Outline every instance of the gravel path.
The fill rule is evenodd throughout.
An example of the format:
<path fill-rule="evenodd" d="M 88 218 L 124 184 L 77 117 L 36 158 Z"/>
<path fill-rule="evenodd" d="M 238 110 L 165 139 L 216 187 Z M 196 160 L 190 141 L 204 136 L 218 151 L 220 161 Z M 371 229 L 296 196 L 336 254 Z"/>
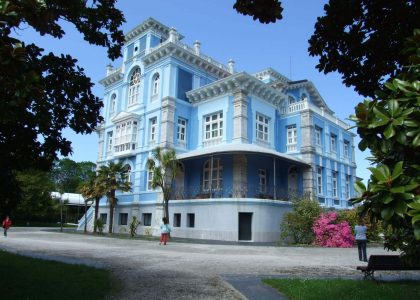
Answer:
<path fill-rule="evenodd" d="M 198 244 L 169 242 L 167 246 L 161 246 L 155 241 L 120 239 L 77 234 L 66 234 L 43 230 L 39 228 L 12 228 L 9 232 L 9 237 L 0 239 L 0 248 L 22 254 L 74 263 L 82 263 L 99 267 L 109 268 L 124 284 L 123 292 L 114 299 L 243 299 L 243 296 L 230 286 L 222 277 L 249 276 L 302 276 L 306 277 L 331 276 L 337 277 L 360 276 L 355 267 L 361 264 L 357 258 L 357 249 L 286 247 Z M 388 253 L 380 248 L 368 248 L 368 255 Z"/>

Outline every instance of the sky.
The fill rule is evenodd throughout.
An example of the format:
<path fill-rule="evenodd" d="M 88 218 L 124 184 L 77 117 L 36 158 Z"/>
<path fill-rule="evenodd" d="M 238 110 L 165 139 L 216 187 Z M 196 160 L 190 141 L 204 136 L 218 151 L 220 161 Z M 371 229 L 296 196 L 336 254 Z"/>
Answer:
<path fill-rule="evenodd" d="M 239 15 L 233 8 L 234 0 L 166 0 L 138 1 L 120 0 L 116 6 L 125 14 L 126 22 L 121 29 L 126 33 L 148 18 L 151 17 L 170 27 L 174 27 L 185 37 L 182 42 L 191 46 L 198 39 L 201 43 L 201 51 L 225 65 L 231 57 L 235 62 L 236 72 L 245 71 L 251 74 L 270 67 L 293 80 L 307 79 L 313 82 L 328 105 L 340 119 L 344 120 L 354 112 L 354 107 L 364 99 L 352 89 L 342 84 L 340 74 L 336 73 L 322 74 L 316 68 L 319 59 L 308 55 L 308 40 L 313 33 L 317 17 L 324 15 L 323 7 L 328 0 L 282 0 L 283 18 L 274 24 L 262 24 L 248 16 Z M 97 82 L 105 77 L 106 65 L 110 63 L 119 68 L 122 59 L 112 62 L 108 59 L 105 48 L 88 44 L 72 26 L 65 26 L 66 35 L 60 41 L 47 36 L 41 37 L 29 28 L 23 27 L 15 34 L 27 42 L 34 42 L 49 52 L 68 54 L 77 59 L 79 64 L 95 85 L 92 90 L 98 98 L 103 98 L 103 87 Z M 96 133 L 89 135 L 77 135 L 69 129 L 63 133 L 72 143 L 73 153 L 70 158 L 76 161 L 91 161 L 96 162 L 98 141 Z M 362 153 L 356 148 L 357 175 L 367 180 L 369 176 L 367 157 L 369 153 Z M 355 145 L 359 143 L 359 138 L 355 137 Z"/>

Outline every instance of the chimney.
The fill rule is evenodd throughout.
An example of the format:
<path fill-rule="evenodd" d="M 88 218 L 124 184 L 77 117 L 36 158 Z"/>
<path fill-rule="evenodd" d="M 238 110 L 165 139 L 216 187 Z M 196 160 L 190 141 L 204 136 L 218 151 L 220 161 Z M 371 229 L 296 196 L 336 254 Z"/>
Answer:
<path fill-rule="evenodd" d="M 234 68 L 235 64 L 235 61 L 232 59 L 231 58 L 228 62 L 228 64 L 229 72 L 233 74 L 235 72 Z"/>
<path fill-rule="evenodd" d="M 106 76 L 110 75 L 114 70 L 112 65 L 109 63 L 106 67 Z"/>
<path fill-rule="evenodd" d="M 193 45 L 194 45 L 195 54 L 199 56 L 200 54 L 201 43 L 197 40 L 196 40 Z"/>
<path fill-rule="evenodd" d="M 174 43 L 178 42 L 178 34 L 175 28 L 172 27 L 169 32 L 169 41 Z"/>

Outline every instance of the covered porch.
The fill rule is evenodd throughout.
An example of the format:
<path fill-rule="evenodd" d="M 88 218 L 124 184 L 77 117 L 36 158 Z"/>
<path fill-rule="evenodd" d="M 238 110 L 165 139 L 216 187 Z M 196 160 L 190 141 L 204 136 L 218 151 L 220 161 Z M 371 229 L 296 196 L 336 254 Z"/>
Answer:
<path fill-rule="evenodd" d="M 305 193 L 305 188 L 303 184 L 303 174 L 310 169 L 310 165 L 295 157 L 253 144 L 231 144 L 200 149 L 179 155 L 180 169 L 174 185 L 172 198 L 175 200 L 221 198 L 251 198 L 289 201 L 295 197 L 302 197 Z"/>

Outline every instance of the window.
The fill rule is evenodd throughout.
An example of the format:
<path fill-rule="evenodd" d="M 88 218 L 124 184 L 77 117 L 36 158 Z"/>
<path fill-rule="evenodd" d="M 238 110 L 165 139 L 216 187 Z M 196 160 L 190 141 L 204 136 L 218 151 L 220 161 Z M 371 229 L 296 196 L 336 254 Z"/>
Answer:
<path fill-rule="evenodd" d="M 297 129 L 296 124 L 291 125 L 287 126 L 287 151 L 296 151 L 297 149 Z"/>
<path fill-rule="evenodd" d="M 333 204 L 337 206 L 340 205 L 340 200 L 336 199 L 334 199 Z"/>
<path fill-rule="evenodd" d="M 174 216 L 173 226 L 176 227 L 181 227 L 181 214 L 179 213 L 175 213 Z"/>
<path fill-rule="evenodd" d="M 315 142 L 316 146 L 322 146 L 322 129 L 318 127 L 315 127 Z"/>
<path fill-rule="evenodd" d="M 338 172 L 334 171 L 332 173 L 332 187 L 333 197 L 337 197 L 338 195 L 338 181 L 337 183 L 338 177 Z"/>
<path fill-rule="evenodd" d="M 223 168 L 221 162 L 219 158 L 215 158 L 214 160 L 213 158 L 213 166 L 211 166 L 211 160 L 206 161 L 204 165 L 203 174 L 203 188 L 204 190 L 215 189 L 221 189 L 223 180 L 222 175 Z M 211 182 L 211 187 L 210 185 Z"/>
<path fill-rule="evenodd" d="M 325 198 L 318 198 L 318 202 L 321 204 L 325 204 Z"/>
<path fill-rule="evenodd" d="M 142 222 L 144 226 L 151 226 L 152 214 L 150 213 L 143 213 L 142 216 Z"/>
<path fill-rule="evenodd" d="M 345 158 L 349 158 L 349 142 L 345 140 L 344 143 L 344 156 Z"/>
<path fill-rule="evenodd" d="M 110 116 L 114 115 L 116 110 L 116 96 L 117 98 L 116 94 L 112 94 L 110 104 Z"/>
<path fill-rule="evenodd" d="M 148 171 L 147 176 L 147 190 L 153 190 L 152 184 L 153 178 L 153 173 L 152 171 Z"/>
<path fill-rule="evenodd" d="M 337 136 L 333 134 L 331 134 L 331 152 L 336 153 L 337 151 Z"/>
<path fill-rule="evenodd" d="M 114 145 L 116 153 L 125 151 L 134 150 L 136 149 L 136 142 L 138 126 L 138 123 L 135 119 L 116 124 L 115 145 Z"/>
<path fill-rule="evenodd" d="M 159 91 L 160 76 L 157 72 L 153 77 L 152 88 L 152 96 L 157 95 Z"/>
<path fill-rule="evenodd" d="M 317 191 L 318 195 L 322 195 L 323 193 L 323 185 L 322 176 L 323 178 L 322 174 L 323 172 L 322 167 L 317 167 Z"/>
<path fill-rule="evenodd" d="M 289 96 L 288 99 L 289 105 L 296 103 L 296 99 L 291 96 Z"/>
<path fill-rule="evenodd" d="M 149 143 L 154 144 L 156 142 L 157 126 L 157 119 L 155 118 L 151 118 L 149 122 Z"/>
<path fill-rule="evenodd" d="M 350 198 L 350 187 L 351 177 L 350 175 L 346 175 L 345 180 L 345 198 L 348 199 Z"/>
<path fill-rule="evenodd" d="M 107 152 L 110 152 L 111 153 L 113 149 L 112 150 L 113 132 L 111 131 L 107 133 Z"/>
<path fill-rule="evenodd" d="M 269 118 L 265 116 L 260 114 L 256 114 L 256 136 L 257 140 L 265 142 L 268 142 L 269 138 Z"/>
<path fill-rule="evenodd" d="M 125 166 L 125 170 L 123 175 L 126 182 L 131 182 L 131 166 L 127 164 Z"/>
<path fill-rule="evenodd" d="M 182 69 L 178 68 L 178 72 L 177 91 L 177 98 L 187 101 L 188 100 L 186 94 L 188 91 L 192 90 L 193 84 L 193 74 L 189 72 Z"/>
<path fill-rule="evenodd" d="M 205 140 L 208 140 L 212 139 L 221 138 L 223 134 L 223 112 L 219 112 L 205 117 L 204 127 L 205 129 Z"/>
<path fill-rule="evenodd" d="M 119 225 L 127 225 L 128 223 L 128 213 L 120 213 L 119 216 Z"/>
<path fill-rule="evenodd" d="M 101 213 L 99 218 L 100 218 L 104 225 L 105 224 L 107 223 L 107 213 Z"/>
<path fill-rule="evenodd" d="M 140 80 L 140 74 L 141 76 L 140 68 L 136 68 L 133 72 L 130 78 L 129 88 L 128 95 L 128 106 L 138 103 L 139 94 Z"/>
<path fill-rule="evenodd" d="M 195 226 L 195 214 L 191 213 L 188 213 L 187 216 L 187 227 L 192 228 L 196 227 Z"/>
<path fill-rule="evenodd" d="M 177 135 L 178 142 L 182 142 L 185 143 L 186 141 L 186 120 L 181 118 L 178 118 L 178 122 Z"/>
<path fill-rule="evenodd" d="M 266 193 L 267 191 L 267 173 L 266 169 L 260 169 L 258 170 L 259 184 L 259 192 L 262 193 Z"/>

